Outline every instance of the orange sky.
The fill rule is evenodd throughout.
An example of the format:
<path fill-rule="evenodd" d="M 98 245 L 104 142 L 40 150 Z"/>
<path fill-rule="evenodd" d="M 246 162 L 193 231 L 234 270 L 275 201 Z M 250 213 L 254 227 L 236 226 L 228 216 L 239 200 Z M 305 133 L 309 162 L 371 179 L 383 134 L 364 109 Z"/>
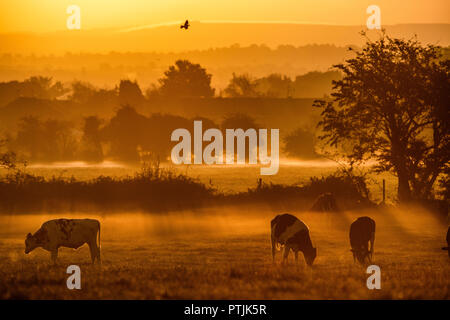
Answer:
<path fill-rule="evenodd" d="M 417 23 L 450 23 L 450 0 L 369 0 L 252 0 L 100 0 L 0 0 L 0 32 L 23 32 L 27 31 L 42 32 L 65 30 L 67 16 L 66 9 L 68 5 L 76 4 L 81 7 L 82 29 L 113 28 L 126 28 L 180 21 L 187 18 L 198 21 L 294 21 L 312 23 L 355 25 L 364 25 L 367 18 L 366 9 L 371 4 L 377 4 L 381 9 L 382 24 Z"/>

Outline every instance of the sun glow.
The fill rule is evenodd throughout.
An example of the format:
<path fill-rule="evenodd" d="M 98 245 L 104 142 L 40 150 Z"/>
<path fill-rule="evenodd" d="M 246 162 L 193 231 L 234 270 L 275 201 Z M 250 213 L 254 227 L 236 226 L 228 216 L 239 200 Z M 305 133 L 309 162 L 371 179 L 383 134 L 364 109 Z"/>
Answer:
<path fill-rule="evenodd" d="M 131 0 L 20 0 L 6 0 L 0 2 L 0 32 L 49 32 L 65 29 L 66 9 L 69 5 L 78 5 L 81 9 L 83 24 L 83 28 L 90 29 L 118 28 L 122 29 L 153 25 L 162 25 L 171 24 L 167 21 L 183 21 L 187 19 L 208 23 L 213 22 L 236 23 L 245 22 L 298 23 L 303 20 L 313 24 L 365 25 L 366 8 L 373 3 L 369 1 L 351 0 L 343 2 L 331 0 L 305 0 L 301 1 L 283 0 L 277 1 L 275 7 L 273 2 L 269 1 L 250 0 L 246 1 L 232 1 L 218 0 L 214 1 L 198 0 L 189 1 L 173 0 L 155 0 L 151 1 Z M 435 0 L 431 6 L 428 1 L 420 0 L 411 0 L 406 4 L 400 1 L 380 0 L 376 4 L 381 7 L 383 24 L 416 23 L 450 23 L 449 14 L 450 4 L 447 0 Z"/>

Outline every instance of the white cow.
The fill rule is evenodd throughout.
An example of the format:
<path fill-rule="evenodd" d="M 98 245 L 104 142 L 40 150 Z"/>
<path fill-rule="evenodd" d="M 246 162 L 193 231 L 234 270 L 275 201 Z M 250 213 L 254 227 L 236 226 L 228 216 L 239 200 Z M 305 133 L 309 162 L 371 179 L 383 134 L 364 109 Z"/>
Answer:
<path fill-rule="evenodd" d="M 55 264 L 56 261 L 59 247 L 67 247 L 76 249 L 86 243 L 89 245 L 91 255 L 92 263 L 94 263 L 96 258 L 100 264 L 100 221 L 93 219 L 54 219 L 43 223 L 40 229 L 32 235 L 29 232 L 25 241 L 25 253 L 27 254 L 36 248 L 41 247 L 51 253 L 51 258 Z M 98 236 L 98 246 L 97 243 L 97 234 Z"/>

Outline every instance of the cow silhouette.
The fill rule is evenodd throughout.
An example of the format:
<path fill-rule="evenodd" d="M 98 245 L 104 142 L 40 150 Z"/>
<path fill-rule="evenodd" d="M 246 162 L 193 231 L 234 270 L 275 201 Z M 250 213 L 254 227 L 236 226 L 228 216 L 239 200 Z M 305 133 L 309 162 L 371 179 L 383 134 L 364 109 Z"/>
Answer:
<path fill-rule="evenodd" d="M 28 233 L 25 242 L 25 254 L 29 253 L 39 246 L 51 253 L 51 258 L 55 264 L 56 262 L 59 247 L 66 247 L 76 249 L 86 243 L 89 245 L 91 255 L 92 263 L 96 260 L 100 263 L 100 221 L 93 219 L 54 219 L 43 223 L 40 229 L 35 234 Z M 97 242 L 97 236 L 98 238 L 98 245 Z"/>
<path fill-rule="evenodd" d="M 371 263 L 374 249 L 375 233 L 375 227 L 376 225 L 374 220 L 368 217 L 360 217 L 351 224 L 349 234 L 351 247 L 351 251 L 353 255 L 354 260 L 358 260 L 363 265 L 367 258 Z M 369 247 L 369 241 L 370 243 L 370 250 Z"/>
<path fill-rule="evenodd" d="M 277 251 L 277 247 L 284 248 L 283 260 L 283 264 L 287 264 L 288 256 L 290 250 L 294 251 L 296 263 L 298 263 L 298 252 L 302 251 L 307 265 L 312 266 L 317 254 L 317 249 L 312 246 L 309 229 L 303 222 L 294 216 L 289 214 L 283 214 L 281 215 L 277 215 L 271 222 L 271 231 L 272 253 L 273 263 L 275 263 L 275 252 Z"/>

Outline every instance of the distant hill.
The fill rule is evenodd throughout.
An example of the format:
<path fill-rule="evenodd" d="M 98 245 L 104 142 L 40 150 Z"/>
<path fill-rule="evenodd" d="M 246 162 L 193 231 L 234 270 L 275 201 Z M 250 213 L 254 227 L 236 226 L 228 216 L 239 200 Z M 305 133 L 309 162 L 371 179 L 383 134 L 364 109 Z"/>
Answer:
<path fill-rule="evenodd" d="M 48 54 L 56 54 L 68 52 L 103 52 L 115 51 L 122 52 L 149 51 L 168 52 L 172 51 L 201 50 L 210 48 L 228 46 L 236 43 L 244 46 L 254 44 L 265 44 L 271 47 L 286 44 L 298 46 L 310 44 L 358 45 L 362 44 L 363 40 L 359 33 L 366 26 L 351 26 L 269 23 L 205 23 L 193 21 L 189 30 L 180 30 L 179 25 L 141 27 L 124 30 L 113 29 L 64 31 L 40 34 L 31 33 L 9 34 L 0 34 L 0 52 Z M 431 43 L 446 46 L 450 44 L 450 24 L 402 24 L 383 26 L 390 35 L 409 38 L 416 34 L 422 43 Z M 376 31 L 369 31 L 370 35 Z"/>

